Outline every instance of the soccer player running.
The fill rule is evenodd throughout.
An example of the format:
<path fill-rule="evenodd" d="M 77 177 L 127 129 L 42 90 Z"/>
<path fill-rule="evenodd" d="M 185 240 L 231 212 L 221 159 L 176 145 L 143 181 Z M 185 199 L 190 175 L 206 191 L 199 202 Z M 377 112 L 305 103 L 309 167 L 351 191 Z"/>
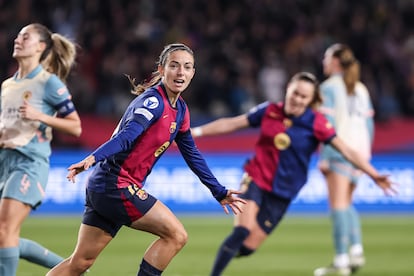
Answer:
<path fill-rule="evenodd" d="M 64 259 L 33 241 L 19 237 L 22 224 L 32 210 L 37 208 L 42 202 L 48 180 L 49 165 L 49 158 L 51 151 L 52 128 L 76 136 L 81 135 L 81 122 L 72 102 L 67 88 L 64 83 L 74 62 L 76 53 L 76 47 L 70 40 L 59 34 L 53 33 L 43 25 L 36 23 L 22 27 L 14 42 L 13 56 L 18 63 L 18 70 L 13 76 L 2 83 L 1 90 L 0 141 L 0 276 L 12 276 L 16 274 L 19 257 L 43 266 L 50 268 Z"/>
<path fill-rule="evenodd" d="M 374 135 L 373 108 L 368 91 L 364 84 L 360 82 L 360 66 L 352 51 L 346 44 L 334 44 L 325 51 L 323 62 L 324 75 L 330 77 L 321 84 L 323 104 L 320 110 L 335 128 L 338 136 L 352 149 L 359 152 L 364 159 L 371 160 L 371 147 Z M 350 270 L 355 271 L 365 264 L 362 240 L 360 220 L 357 211 L 352 204 L 352 197 L 361 172 L 351 163 L 345 159 L 343 155 L 330 145 L 326 145 L 321 150 L 319 167 L 325 178 L 328 186 L 335 254 L 332 265 L 327 267 L 321 267 L 315 271 L 315 275 L 348 275 Z"/>
<path fill-rule="evenodd" d="M 176 142 L 181 153 L 190 168 L 208 188 L 227 214 L 229 206 L 236 215 L 241 211 L 237 204 L 244 204 L 244 200 L 234 196 L 238 191 L 229 190 L 220 184 L 211 172 L 193 140 L 190 129 L 190 117 L 188 109 L 181 95 L 190 83 L 195 73 L 194 55 L 192 50 L 184 44 L 177 43 L 167 45 L 159 56 L 158 66 L 151 79 L 143 84 L 135 85 L 133 79 L 131 82 L 134 88 L 133 92 L 138 95 L 127 108 L 111 139 L 102 145 L 83 160 L 69 167 L 68 179 L 74 181 L 77 174 L 95 165 L 87 185 L 86 207 L 80 228 L 76 248 L 70 257 L 48 272 L 48 276 L 80 275 L 90 267 L 107 244 L 112 240 L 123 225 L 139 230 L 151 233 L 159 237 L 145 252 L 137 275 L 160 275 L 172 259 L 183 247 L 187 240 L 187 234 L 182 224 L 167 206 L 143 189 L 146 178 L 157 161 L 173 142 Z"/>
<path fill-rule="evenodd" d="M 224 241 L 219 249 L 210 276 L 216 276 L 221 274 L 233 257 L 247 256 L 254 253 L 281 221 L 289 205 L 307 181 L 307 174 L 312 153 L 315 152 L 320 142 L 331 144 L 353 164 L 369 175 L 381 189 L 388 193 L 395 192 L 393 185 L 387 176 L 379 174 L 364 157 L 350 148 L 337 136 L 333 127 L 317 109 L 321 102 L 318 80 L 312 74 L 305 72 L 299 72 L 292 77 L 287 86 L 284 102 L 274 103 L 266 102 L 251 109 L 248 113 L 233 117 L 219 119 L 201 126 L 197 127 L 192 130 L 194 136 L 203 136 L 223 134 L 249 127 L 260 127 L 260 135 L 255 147 L 255 155 L 243 165 L 245 173 L 241 182 L 243 194 L 239 196 L 248 202 L 243 207 L 243 212 L 235 215 L 235 225 L 232 232 Z"/>

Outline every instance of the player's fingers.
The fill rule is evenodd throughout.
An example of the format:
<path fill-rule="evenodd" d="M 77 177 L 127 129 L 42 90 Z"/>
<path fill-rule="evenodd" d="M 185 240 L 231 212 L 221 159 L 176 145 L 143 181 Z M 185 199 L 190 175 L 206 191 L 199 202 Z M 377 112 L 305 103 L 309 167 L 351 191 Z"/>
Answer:
<path fill-rule="evenodd" d="M 222 205 L 223 208 L 225 213 L 228 214 L 229 214 L 229 212 L 226 205 Z"/>
<path fill-rule="evenodd" d="M 228 192 L 228 196 L 231 196 L 233 194 L 241 194 L 242 192 L 241 191 L 233 190 L 229 190 Z"/>
<path fill-rule="evenodd" d="M 234 200 L 240 203 L 245 204 L 247 203 L 244 199 L 240 198 L 234 198 Z"/>
<path fill-rule="evenodd" d="M 67 179 L 72 182 L 75 183 L 75 172 L 74 174 L 72 170 L 67 176 Z"/>
<path fill-rule="evenodd" d="M 243 212 L 241 207 L 236 203 L 235 204 L 231 204 L 231 208 L 232 208 L 234 214 L 239 214 Z"/>

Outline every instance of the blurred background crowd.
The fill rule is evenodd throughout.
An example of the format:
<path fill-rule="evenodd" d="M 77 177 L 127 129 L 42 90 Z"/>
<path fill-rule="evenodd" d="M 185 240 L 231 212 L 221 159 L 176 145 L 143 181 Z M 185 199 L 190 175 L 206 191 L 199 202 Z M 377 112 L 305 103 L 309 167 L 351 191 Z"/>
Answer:
<path fill-rule="evenodd" d="M 409 117 L 414 115 L 414 1 L 408 0 L 246 0 L 68 0 L 0 0 L 0 76 L 2 80 L 12 75 L 16 69 L 16 63 L 11 57 L 13 41 L 21 27 L 28 23 L 39 22 L 49 27 L 52 31 L 66 35 L 79 45 L 79 54 L 76 65 L 68 81 L 68 85 L 80 114 L 91 114 L 117 120 L 133 96 L 129 93 L 130 86 L 125 74 L 134 77 L 138 81 L 148 78 L 155 69 L 155 62 L 164 45 L 173 42 L 187 43 L 195 52 L 196 60 L 196 75 L 189 89 L 183 94 L 192 111 L 192 122 L 197 124 L 217 117 L 238 114 L 264 100 L 281 100 L 286 82 L 294 72 L 305 70 L 315 73 L 320 79 L 324 80 L 321 63 L 325 49 L 333 43 L 340 42 L 350 45 L 362 65 L 362 80 L 367 84 L 375 106 L 377 121 L 386 121 L 395 117 Z"/>

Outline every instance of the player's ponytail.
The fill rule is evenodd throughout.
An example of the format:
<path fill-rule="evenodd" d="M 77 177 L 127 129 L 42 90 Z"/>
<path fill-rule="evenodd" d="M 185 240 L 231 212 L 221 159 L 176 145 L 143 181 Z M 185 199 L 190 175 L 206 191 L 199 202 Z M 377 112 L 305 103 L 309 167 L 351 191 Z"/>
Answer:
<path fill-rule="evenodd" d="M 354 89 L 356 84 L 360 79 L 360 65 L 358 61 L 355 57 L 351 49 L 347 45 L 341 44 L 335 44 L 329 48 L 332 49 L 332 56 L 338 59 L 343 71 L 343 77 L 347 91 L 350 95 L 355 93 Z"/>
<path fill-rule="evenodd" d="M 76 53 L 76 47 L 74 43 L 67 38 L 62 35 L 56 33 L 52 33 L 47 27 L 39 23 L 34 23 L 30 25 L 36 30 L 40 37 L 40 41 L 45 43 L 46 45 L 45 49 L 42 54 L 40 58 L 41 63 L 47 71 L 56 74 L 62 81 L 66 81 L 71 69 L 75 63 Z"/>

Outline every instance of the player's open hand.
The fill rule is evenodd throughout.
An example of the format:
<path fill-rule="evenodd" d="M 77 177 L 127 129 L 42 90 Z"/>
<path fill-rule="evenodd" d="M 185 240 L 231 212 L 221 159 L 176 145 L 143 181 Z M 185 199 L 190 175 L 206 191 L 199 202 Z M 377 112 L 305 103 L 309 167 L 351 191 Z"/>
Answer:
<path fill-rule="evenodd" d="M 379 175 L 373 178 L 373 179 L 378 186 L 383 190 L 386 195 L 393 195 L 397 194 L 397 190 L 395 188 L 396 184 L 392 182 L 389 178 L 389 175 Z"/>
<path fill-rule="evenodd" d="M 92 155 L 90 155 L 81 161 L 68 167 L 68 170 L 69 172 L 66 178 L 74 183 L 75 183 L 75 176 L 80 173 L 90 168 L 95 162 L 95 157 Z"/>
<path fill-rule="evenodd" d="M 227 206 L 229 206 L 234 214 L 238 214 L 242 212 L 241 205 L 239 204 L 246 204 L 246 201 L 238 197 L 234 196 L 235 195 L 243 193 L 241 191 L 229 190 L 228 191 L 226 197 L 220 201 L 220 203 L 222 206 L 226 214 L 229 214 L 229 209 L 228 211 Z"/>

